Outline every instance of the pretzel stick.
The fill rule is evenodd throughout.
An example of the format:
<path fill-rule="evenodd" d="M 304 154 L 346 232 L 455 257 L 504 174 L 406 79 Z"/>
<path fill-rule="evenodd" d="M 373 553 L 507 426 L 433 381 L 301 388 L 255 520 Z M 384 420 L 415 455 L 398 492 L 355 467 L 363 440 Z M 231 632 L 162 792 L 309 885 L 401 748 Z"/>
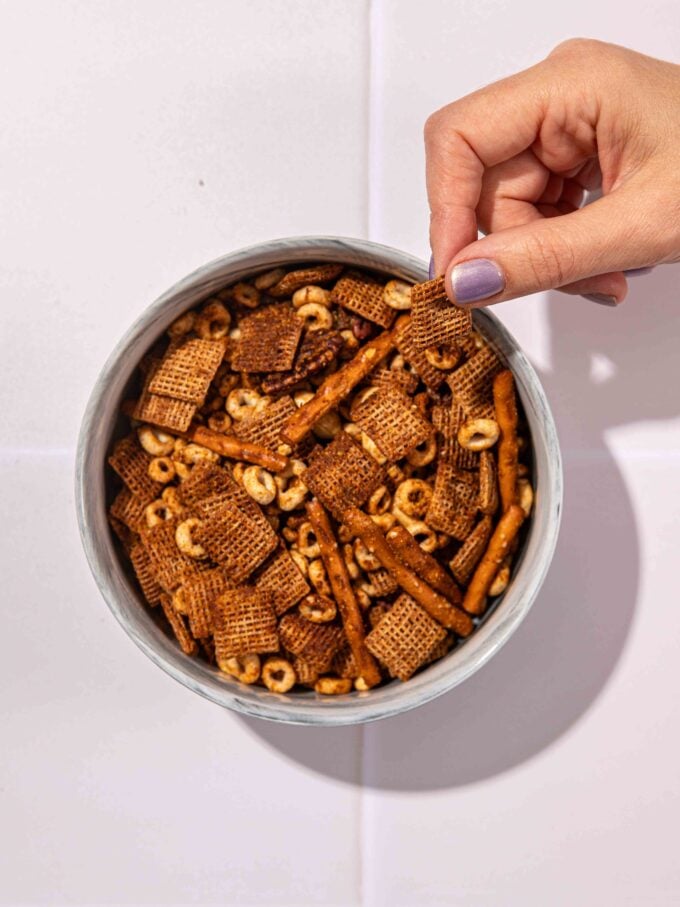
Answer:
<path fill-rule="evenodd" d="M 397 331 L 403 328 L 409 320 L 409 316 L 401 316 L 391 330 L 384 332 L 364 345 L 351 360 L 324 380 L 312 398 L 289 417 L 282 429 L 280 435 L 283 440 L 295 447 L 312 429 L 315 423 L 326 413 L 337 406 L 389 353 L 394 348 Z"/>
<path fill-rule="evenodd" d="M 381 682 L 381 674 L 373 657 L 364 644 L 365 634 L 362 616 L 354 593 L 344 559 L 341 555 L 326 512 L 320 502 L 315 498 L 306 504 L 306 509 L 318 543 L 321 557 L 338 607 L 347 639 L 358 667 L 360 677 L 364 680 L 367 689 Z"/>
<path fill-rule="evenodd" d="M 502 507 L 502 511 L 506 512 L 511 505 L 517 502 L 518 441 L 517 436 L 517 426 L 518 418 L 513 376 L 511 370 L 504 370 L 495 377 L 493 383 L 493 395 L 496 419 L 500 429 L 500 439 L 498 445 L 498 478 Z"/>
<path fill-rule="evenodd" d="M 434 589 L 442 594 L 452 603 L 458 605 L 462 600 L 462 595 L 454 580 L 434 557 L 423 550 L 408 530 L 403 525 L 396 525 L 387 532 L 386 538 L 395 553 L 407 566 L 411 568 Z"/>
<path fill-rule="evenodd" d="M 408 593 L 436 620 L 443 626 L 453 630 L 460 636 L 467 636 L 472 632 L 473 626 L 472 621 L 467 614 L 452 605 L 438 592 L 418 577 L 416 573 L 404 564 L 397 556 L 379 528 L 370 517 L 355 507 L 348 507 L 343 516 L 343 522 L 354 534 L 359 536 L 369 551 L 374 554 L 381 563 L 392 575 L 395 581 Z"/>
<path fill-rule="evenodd" d="M 511 504 L 499 521 L 491 537 L 486 551 L 482 557 L 468 586 L 463 602 L 463 607 L 468 613 L 476 615 L 480 614 L 484 611 L 486 604 L 486 597 L 495 577 L 499 570 L 503 561 L 508 554 L 525 518 L 523 509 L 515 504 Z"/>
<path fill-rule="evenodd" d="M 235 437 L 222 434 L 200 425 L 192 425 L 184 436 L 190 440 L 222 456 L 255 464 L 274 472 L 283 472 L 289 464 L 287 458 L 258 444 L 243 441 Z"/>

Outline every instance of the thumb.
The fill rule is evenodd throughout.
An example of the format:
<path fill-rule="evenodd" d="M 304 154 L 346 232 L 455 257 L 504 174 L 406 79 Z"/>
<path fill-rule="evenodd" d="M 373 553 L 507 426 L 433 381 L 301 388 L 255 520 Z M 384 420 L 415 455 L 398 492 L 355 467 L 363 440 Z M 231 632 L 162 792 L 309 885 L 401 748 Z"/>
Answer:
<path fill-rule="evenodd" d="M 447 268 L 446 277 L 447 292 L 456 304 L 473 306 L 488 305 L 545 290 L 565 287 L 570 292 L 585 292 L 584 287 L 595 287 L 605 298 L 597 300 L 614 305 L 625 299 L 627 285 L 622 270 L 656 263 L 654 236 L 645 235 L 658 229 L 653 223 L 640 218 L 640 199 L 645 194 L 628 185 L 584 208 L 569 214 L 538 220 L 491 234 L 466 246 L 458 252 Z M 592 282 L 595 275 L 605 275 Z"/>

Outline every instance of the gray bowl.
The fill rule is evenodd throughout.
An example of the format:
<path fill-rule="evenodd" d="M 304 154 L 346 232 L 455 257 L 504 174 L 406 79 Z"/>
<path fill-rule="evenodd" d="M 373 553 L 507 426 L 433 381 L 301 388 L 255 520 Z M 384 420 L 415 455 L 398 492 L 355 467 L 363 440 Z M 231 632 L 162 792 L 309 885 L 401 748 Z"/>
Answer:
<path fill-rule="evenodd" d="M 93 575 L 112 613 L 135 643 L 163 670 L 192 690 L 222 706 L 252 716 L 296 724 L 336 726 L 366 722 L 404 712 L 449 691 L 478 670 L 501 648 L 528 613 L 544 580 L 554 552 L 560 521 L 563 482 L 561 456 L 552 414 L 538 376 L 508 331 L 488 310 L 474 311 L 475 324 L 513 371 L 531 433 L 534 460 L 535 504 L 524 545 L 510 585 L 470 638 L 461 643 L 444 658 L 418 673 L 406 684 L 396 681 L 370 692 L 324 698 L 313 692 L 282 695 L 238 683 L 204 662 L 184 656 L 143 601 L 119 555 L 106 519 L 108 480 L 104 463 L 113 437 L 122 430 L 118 407 L 130 388 L 139 359 L 180 313 L 194 306 L 221 287 L 268 268 L 298 262 L 334 261 L 368 268 L 413 280 L 428 278 L 424 263 L 395 249 L 362 240 L 325 237 L 306 237 L 278 240 L 240 250 L 206 264 L 168 290 L 145 311 L 114 349 L 95 384 L 82 422 L 77 451 L 76 478 L 77 511 L 82 541 Z"/>

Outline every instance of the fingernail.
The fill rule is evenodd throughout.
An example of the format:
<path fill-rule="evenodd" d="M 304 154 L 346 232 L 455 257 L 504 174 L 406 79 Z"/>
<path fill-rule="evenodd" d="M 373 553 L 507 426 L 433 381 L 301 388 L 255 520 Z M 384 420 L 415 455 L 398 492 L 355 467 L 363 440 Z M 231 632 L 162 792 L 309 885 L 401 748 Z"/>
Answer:
<path fill-rule="evenodd" d="M 607 306 L 613 307 L 618 305 L 617 298 L 611 295 L 597 293 L 591 294 L 583 294 L 583 298 L 595 303 Z"/>
<path fill-rule="evenodd" d="M 653 267 L 642 267 L 640 268 L 628 269 L 623 272 L 626 277 L 630 277 L 641 276 L 650 273 L 653 269 Z"/>
<path fill-rule="evenodd" d="M 456 302 L 460 304 L 466 304 L 489 298 L 501 292 L 505 286 L 505 280 L 502 272 L 494 262 L 488 259 L 473 259 L 455 266 L 451 273 L 451 283 Z"/>
<path fill-rule="evenodd" d="M 432 255 L 431 255 L 429 263 L 429 267 L 428 271 L 429 275 L 429 279 L 432 280 L 434 277 L 434 259 Z"/>

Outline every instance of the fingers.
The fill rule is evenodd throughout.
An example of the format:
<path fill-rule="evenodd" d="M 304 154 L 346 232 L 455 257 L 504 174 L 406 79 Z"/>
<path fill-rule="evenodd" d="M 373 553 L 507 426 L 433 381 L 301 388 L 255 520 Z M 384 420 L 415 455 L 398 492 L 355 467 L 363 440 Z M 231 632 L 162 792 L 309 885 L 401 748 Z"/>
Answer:
<path fill-rule="evenodd" d="M 595 292 L 608 296 L 610 305 L 622 302 L 628 286 L 621 271 L 633 264 L 645 265 L 663 257 L 663 236 L 650 217 L 645 220 L 639 211 L 640 190 L 631 181 L 628 185 L 580 210 L 557 217 L 533 219 L 492 234 L 467 246 L 456 255 L 447 272 L 447 288 L 453 300 L 460 305 L 486 305 L 556 287 L 566 287 L 571 292 Z"/>
<path fill-rule="evenodd" d="M 477 235 L 477 209 L 485 170 L 520 153 L 532 144 L 544 114 L 545 95 L 532 69 L 498 82 L 443 108 L 428 119 L 425 130 L 427 189 L 431 212 L 430 237 L 436 272 L 442 273 L 446 265 L 462 247 L 474 241 Z"/>

